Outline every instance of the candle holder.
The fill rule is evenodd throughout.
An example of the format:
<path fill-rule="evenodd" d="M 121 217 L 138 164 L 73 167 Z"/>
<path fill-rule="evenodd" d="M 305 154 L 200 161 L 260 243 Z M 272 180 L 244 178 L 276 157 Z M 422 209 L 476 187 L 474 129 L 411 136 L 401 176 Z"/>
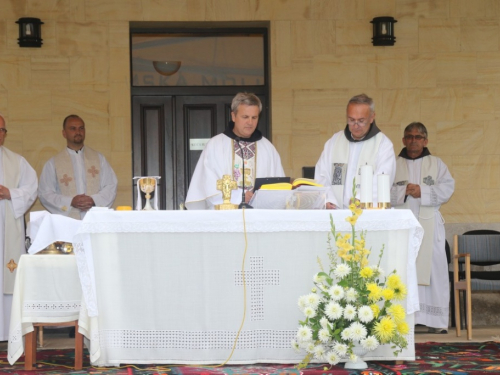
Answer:
<path fill-rule="evenodd" d="M 371 209 L 375 208 L 373 206 L 373 202 L 364 202 L 360 203 L 361 210 L 362 209 Z"/>
<path fill-rule="evenodd" d="M 379 202 L 378 205 L 378 209 L 390 209 L 391 207 L 391 206 L 390 202 Z"/>

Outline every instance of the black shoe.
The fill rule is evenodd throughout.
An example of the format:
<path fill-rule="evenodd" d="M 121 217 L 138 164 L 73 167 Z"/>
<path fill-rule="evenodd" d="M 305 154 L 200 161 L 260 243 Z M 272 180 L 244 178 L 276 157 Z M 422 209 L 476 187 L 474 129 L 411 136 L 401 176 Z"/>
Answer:
<path fill-rule="evenodd" d="M 75 338 L 75 327 L 71 327 L 69 331 L 69 337 L 71 338 Z"/>

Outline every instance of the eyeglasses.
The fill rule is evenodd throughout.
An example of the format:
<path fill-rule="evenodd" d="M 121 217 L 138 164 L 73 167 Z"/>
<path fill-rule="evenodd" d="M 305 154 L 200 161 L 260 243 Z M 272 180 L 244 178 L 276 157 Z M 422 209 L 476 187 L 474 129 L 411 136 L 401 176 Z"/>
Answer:
<path fill-rule="evenodd" d="M 7 129 L 5 128 L 0 128 L 0 133 L 6 134 L 7 133 Z"/>
<path fill-rule="evenodd" d="M 414 139 L 418 141 L 426 139 L 426 137 L 421 135 L 406 135 L 405 134 L 404 139 L 409 141 Z"/>
<path fill-rule="evenodd" d="M 357 124 L 358 125 L 361 127 L 365 126 L 368 124 L 369 120 L 367 119 L 353 120 L 355 119 L 348 118 L 347 121 L 348 125 L 353 126 Z"/>

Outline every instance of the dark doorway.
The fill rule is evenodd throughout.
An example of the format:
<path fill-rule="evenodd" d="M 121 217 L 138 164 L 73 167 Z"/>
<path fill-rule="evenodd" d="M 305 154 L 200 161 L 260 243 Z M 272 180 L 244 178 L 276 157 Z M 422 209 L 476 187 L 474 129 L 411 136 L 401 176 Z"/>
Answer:
<path fill-rule="evenodd" d="M 155 80 L 145 73 L 141 79 L 148 84 L 132 86 L 132 110 L 133 170 L 134 176 L 160 176 L 157 194 L 159 194 L 160 209 L 178 209 L 184 201 L 192 174 L 205 144 L 210 138 L 222 132 L 230 121 L 230 102 L 238 91 L 254 92 L 264 104 L 258 127 L 268 139 L 270 114 L 269 109 L 268 60 L 268 25 L 260 23 L 260 27 L 243 27 L 234 28 L 232 24 L 227 27 L 211 27 L 205 23 L 193 28 L 193 24 L 181 24 L 174 27 L 168 24 L 161 26 L 156 23 L 131 23 L 131 37 L 142 33 L 146 35 L 166 33 L 170 35 L 177 33 L 188 36 L 192 33 L 198 37 L 204 32 L 212 36 L 221 33 L 225 35 L 237 34 L 238 36 L 259 34 L 263 36 L 264 76 L 262 84 L 244 85 L 235 85 L 239 80 L 232 80 L 225 76 L 224 85 L 217 85 L 217 79 L 200 79 L 208 85 L 179 86 L 178 82 L 184 82 L 181 75 L 172 86 L 168 86 L 168 77 L 162 81 L 162 85 L 148 85 Z M 134 206 L 137 195 L 136 188 L 134 184 Z M 250 75 L 254 72 L 248 69 L 244 73 Z M 132 81 L 138 82 L 137 75 Z M 144 57 L 139 62 L 144 64 Z"/>

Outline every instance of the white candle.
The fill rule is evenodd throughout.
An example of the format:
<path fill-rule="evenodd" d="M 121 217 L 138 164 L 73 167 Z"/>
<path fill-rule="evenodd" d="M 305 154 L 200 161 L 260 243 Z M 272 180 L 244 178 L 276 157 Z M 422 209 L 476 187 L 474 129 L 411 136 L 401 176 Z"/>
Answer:
<path fill-rule="evenodd" d="M 387 174 L 380 174 L 377 178 L 377 187 L 378 203 L 390 203 L 390 176 Z"/>
<path fill-rule="evenodd" d="M 371 165 L 365 165 L 360 167 L 361 171 L 360 198 L 361 203 L 373 203 L 373 169 Z"/>

